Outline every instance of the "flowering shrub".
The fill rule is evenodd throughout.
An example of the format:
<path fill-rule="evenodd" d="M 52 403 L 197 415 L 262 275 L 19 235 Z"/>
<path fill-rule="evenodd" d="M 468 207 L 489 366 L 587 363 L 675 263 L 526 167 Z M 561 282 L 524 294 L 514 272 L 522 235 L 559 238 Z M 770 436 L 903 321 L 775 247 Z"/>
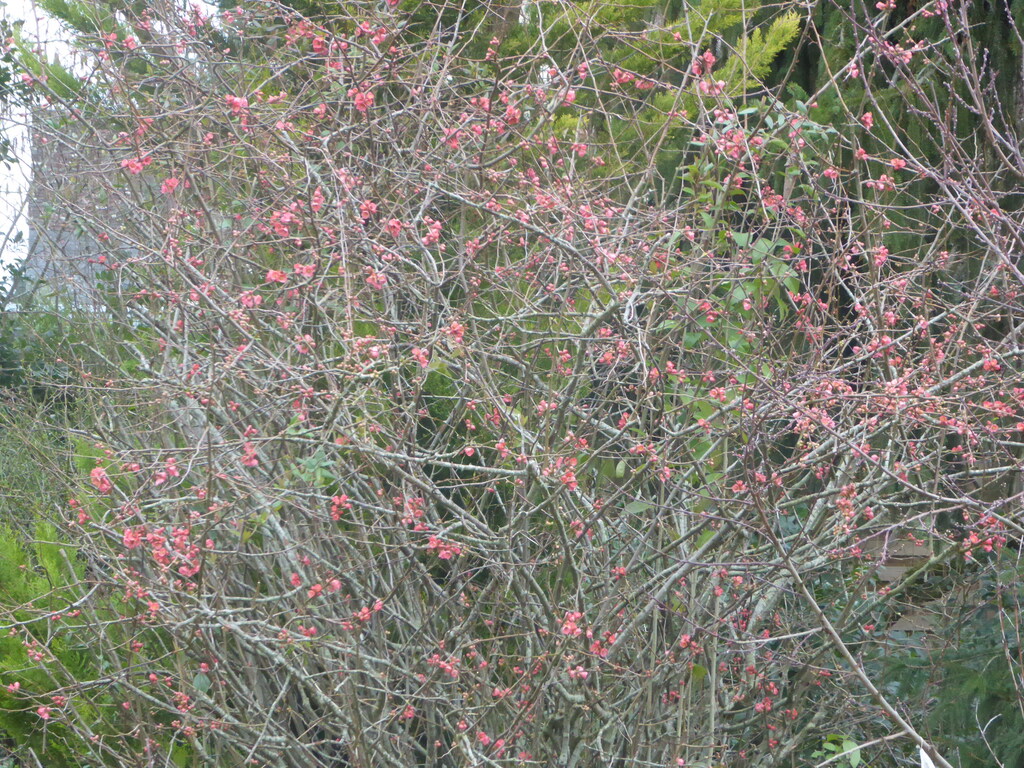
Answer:
<path fill-rule="evenodd" d="M 1006 483 L 1017 473 L 1024 388 L 1016 371 L 1021 273 L 1011 255 L 1019 225 L 993 198 L 906 150 L 882 103 L 817 119 L 815 102 L 755 90 L 800 28 L 796 11 L 718 14 L 702 36 L 711 3 L 674 18 L 589 5 L 460 11 L 350 1 L 314 18 L 259 2 L 212 17 L 158 7 L 101 19 L 105 37 L 87 39 L 96 67 L 74 102 L 38 83 L 46 143 L 61 148 L 90 184 L 51 193 L 100 252 L 92 291 L 99 332 L 67 355 L 86 422 L 64 526 L 89 558 L 104 563 L 128 645 L 96 644 L 112 668 L 40 708 L 39 717 L 77 734 L 98 761 L 227 765 L 682 765 L 799 763 L 843 724 L 866 734 L 902 732 L 901 755 L 932 744 L 864 661 L 914 582 L 886 583 L 877 568 L 898 545 L 921 541 L 923 574 L 979 567 L 1015 544 L 1020 528 Z M 117 706 L 122 735 L 93 738 L 89 718 L 96 708 Z M 867 32 L 853 65 L 872 73 Z"/>

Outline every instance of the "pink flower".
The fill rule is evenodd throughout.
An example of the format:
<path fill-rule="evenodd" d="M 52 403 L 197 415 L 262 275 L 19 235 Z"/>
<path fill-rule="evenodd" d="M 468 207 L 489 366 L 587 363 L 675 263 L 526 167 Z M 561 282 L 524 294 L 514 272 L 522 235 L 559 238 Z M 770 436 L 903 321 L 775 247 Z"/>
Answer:
<path fill-rule="evenodd" d="M 578 481 L 572 469 L 567 469 L 561 477 L 562 483 L 571 491 L 578 489 Z"/>
<path fill-rule="evenodd" d="M 440 239 L 442 228 L 441 222 L 433 219 L 430 216 L 424 217 L 424 222 L 427 226 L 427 234 L 420 240 L 424 246 L 429 246 L 437 243 Z"/>
<path fill-rule="evenodd" d="M 375 202 L 368 200 L 360 204 L 360 217 L 365 221 L 369 219 L 377 213 L 378 207 Z"/>
<path fill-rule="evenodd" d="M 102 494 L 109 494 L 112 490 L 113 486 L 105 471 L 102 467 L 95 467 L 90 474 L 92 485 Z"/>
<path fill-rule="evenodd" d="M 127 169 L 131 174 L 136 175 L 140 173 L 147 166 L 152 162 L 152 158 L 145 156 L 144 157 L 132 158 L 121 161 L 121 167 Z"/>
<path fill-rule="evenodd" d="M 861 121 L 866 130 L 870 131 L 873 126 L 873 116 L 872 112 L 866 112 L 861 116 Z"/>
<path fill-rule="evenodd" d="M 444 560 L 448 560 L 461 554 L 461 548 L 457 545 L 446 542 L 434 536 L 430 536 L 428 539 L 427 549 L 435 551 L 438 557 Z"/>
<path fill-rule="evenodd" d="M 287 282 L 287 274 L 280 270 L 268 270 L 265 281 L 269 283 L 283 283 Z"/>
<path fill-rule="evenodd" d="M 429 353 L 424 349 L 415 346 L 412 351 L 412 356 L 420 365 L 424 369 L 429 366 Z"/>
<path fill-rule="evenodd" d="M 339 495 L 333 496 L 331 502 L 331 517 L 335 520 L 340 520 L 345 510 L 352 510 L 352 505 L 347 494 Z"/>
<path fill-rule="evenodd" d="M 248 102 L 246 98 L 238 97 L 231 95 L 225 96 L 225 100 L 233 115 L 239 115 L 248 109 Z"/>
<path fill-rule="evenodd" d="M 379 272 L 369 267 L 366 281 L 368 285 L 376 290 L 382 290 L 388 281 L 387 275 L 385 273 Z"/>
<path fill-rule="evenodd" d="M 561 634 L 568 636 L 580 636 L 583 632 L 578 623 L 583 617 L 582 613 L 578 612 L 568 611 L 565 615 L 561 629 Z"/>
<path fill-rule="evenodd" d="M 613 78 L 617 84 L 624 84 L 628 83 L 634 79 L 634 75 L 617 68 L 612 73 Z"/>
<path fill-rule="evenodd" d="M 161 186 L 161 193 L 167 195 L 172 194 L 180 183 L 179 179 L 172 177 L 165 179 Z"/>
<path fill-rule="evenodd" d="M 126 528 L 123 535 L 123 543 L 126 548 L 130 549 L 134 549 L 142 545 L 144 535 L 145 531 L 141 528 Z"/>
<path fill-rule="evenodd" d="M 354 87 L 348 90 L 348 96 L 353 99 L 355 108 L 362 113 L 366 113 L 374 104 L 374 94 L 368 90 L 364 91 Z"/>
<path fill-rule="evenodd" d="M 255 467 L 259 465 L 259 461 L 256 452 L 256 448 L 252 442 L 245 442 L 243 446 L 243 453 L 242 464 L 247 467 Z"/>
<path fill-rule="evenodd" d="M 51 709 L 45 706 L 41 706 L 37 708 L 36 712 L 39 717 L 44 720 L 48 720 L 51 716 Z"/>

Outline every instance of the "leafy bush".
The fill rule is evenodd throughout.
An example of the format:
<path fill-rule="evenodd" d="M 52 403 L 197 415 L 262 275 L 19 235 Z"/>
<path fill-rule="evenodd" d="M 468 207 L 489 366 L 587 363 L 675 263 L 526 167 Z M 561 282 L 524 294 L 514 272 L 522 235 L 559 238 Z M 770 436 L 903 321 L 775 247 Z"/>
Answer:
<path fill-rule="evenodd" d="M 22 537 L 9 528 L 0 529 L 0 618 L 4 631 L 0 637 L 0 731 L 18 755 L 38 761 L 44 757 L 47 765 L 78 766 L 79 753 L 66 727 L 49 716 L 54 703 L 76 696 L 78 682 L 98 679 L 96 661 L 81 636 L 67 630 L 82 613 L 72 606 L 81 602 L 84 571 L 73 550 L 59 540 L 53 527 L 42 523 L 37 526 L 34 540 L 28 547 L 21 544 Z M 76 699 L 77 707 L 86 715 L 92 708 Z M 101 723 L 94 720 L 90 726 L 102 732 Z"/>
<path fill-rule="evenodd" d="M 326 3 L 309 18 L 278 4 L 254 3 L 207 18 L 201 9 L 79 3 L 72 14 L 94 68 L 73 86 L 30 57 L 46 144 L 80 186 L 54 185 L 45 194 L 95 251 L 96 280 L 83 284 L 94 319 L 62 353 L 77 411 L 60 525 L 98 572 L 87 609 L 106 616 L 89 636 L 98 667 L 75 676 L 77 696 L 47 711 L 96 762 L 293 766 L 802 764 L 857 743 L 857 761 L 905 765 L 938 738 L 918 712 L 904 712 L 876 662 L 888 625 L 927 575 L 991 573 L 990 556 L 1019 546 L 1020 381 L 1017 330 L 1022 277 L 1014 259 L 1024 222 L 986 183 L 1010 172 L 1008 150 L 976 174 L 962 159 L 941 99 L 919 85 L 937 69 L 972 85 L 966 23 L 938 4 L 925 9 L 952 30 L 939 46 L 914 46 L 881 23 L 892 8 L 842 16 L 849 55 L 827 74 L 827 111 L 800 88 L 761 80 L 797 34 L 802 8 L 738 4 L 432 4 Z M 915 575 L 891 584 L 877 570 L 912 543 L 922 551 Z M 92 740 L 90 720 L 113 701 L 122 738 Z M 914 152 L 896 105 L 908 108 L 939 152 Z"/>

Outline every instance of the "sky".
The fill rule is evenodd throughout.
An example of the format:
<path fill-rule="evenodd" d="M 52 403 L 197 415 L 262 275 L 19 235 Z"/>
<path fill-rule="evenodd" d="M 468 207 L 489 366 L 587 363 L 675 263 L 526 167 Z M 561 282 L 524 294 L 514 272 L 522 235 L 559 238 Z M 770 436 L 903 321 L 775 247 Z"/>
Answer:
<path fill-rule="evenodd" d="M 13 143 L 15 154 L 20 161 L 7 168 L 0 164 L 0 287 L 9 281 L 11 265 L 19 263 L 27 252 L 28 234 L 24 215 L 26 204 L 31 158 L 26 117 L 22 114 L 3 114 L 0 109 L 0 130 Z M 40 40 L 49 56 L 56 55 L 68 63 L 71 50 L 58 24 L 44 14 L 32 0 L 0 0 L 0 17 L 5 17 L 12 22 L 24 21 L 24 38 Z M 216 5 L 203 0 L 198 3 L 212 13 L 216 11 Z M 16 235 L 21 232 L 20 242 Z"/>
<path fill-rule="evenodd" d="M 31 163 L 27 124 L 25 115 L 16 113 L 0 114 L 0 129 L 12 144 L 17 161 L 9 167 L 0 166 L 0 283 L 5 284 L 9 277 L 11 265 L 20 262 L 26 253 L 28 234 L 24 215 Z M 44 42 L 49 50 L 59 50 L 60 30 L 53 21 L 46 19 L 31 0 L 6 0 L 0 3 L 0 14 L 12 22 L 21 20 L 25 22 L 24 32 L 26 37 L 35 37 Z"/>

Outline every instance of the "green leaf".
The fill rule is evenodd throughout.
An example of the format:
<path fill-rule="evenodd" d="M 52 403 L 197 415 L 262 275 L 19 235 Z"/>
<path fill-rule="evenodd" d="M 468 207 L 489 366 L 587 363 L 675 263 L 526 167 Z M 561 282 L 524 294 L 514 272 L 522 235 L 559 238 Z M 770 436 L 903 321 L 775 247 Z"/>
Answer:
<path fill-rule="evenodd" d="M 846 738 L 842 743 L 842 752 L 848 753 L 846 756 L 850 764 L 851 768 L 856 768 L 860 765 L 862 761 L 857 743 Z"/>
<path fill-rule="evenodd" d="M 692 684 L 697 685 L 701 684 L 708 675 L 708 669 L 700 664 L 694 664 L 691 670 L 691 680 Z"/>
<path fill-rule="evenodd" d="M 750 253 L 751 261 L 755 266 L 759 264 L 774 253 L 777 244 L 775 240 L 764 238 L 759 238 L 753 246 Z"/>
<path fill-rule="evenodd" d="M 185 768 L 191 763 L 192 757 L 190 752 L 186 747 L 179 745 L 173 748 L 172 753 L 172 760 L 180 768 Z"/>
<path fill-rule="evenodd" d="M 88 475 L 96 465 L 96 460 L 104 456 L 102 451 L 84 439 L 75 439 L 75 448 L 74 459 L 76 466 L 83 474 Z"/>
<path fill-rule="evenodd" d="M 199 672 L 193 679 L 193 687 L 198 691 L 202 693 L 207 693 L 212 686 L 212 681 L 206 673 Z"/>
<path fill-rule="evenodd" d="M 241 539 L 242 543 L 248 542 L 251 538 L 262 526 L 268 518 L 269 513 L 264 513 L 250 518 L 243 527 L 241 533 Z M 252 527 L 248 527 L 250 523 Z"/>

